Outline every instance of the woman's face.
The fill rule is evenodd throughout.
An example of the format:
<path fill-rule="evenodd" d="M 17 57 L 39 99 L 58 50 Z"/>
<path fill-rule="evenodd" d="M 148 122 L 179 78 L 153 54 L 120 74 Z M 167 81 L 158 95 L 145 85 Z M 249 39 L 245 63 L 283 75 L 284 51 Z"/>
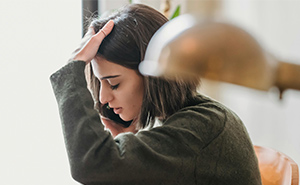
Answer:
<path fill-rule="evenodd" d="M 120 116 L 124 121 L 128 121 L 133 120 L 137 117 L 141 109 L 144 94 L 144 90 L 143 77 L 134 70 L 125 67 L 111 62 L 106 60 L 101 57 L 96 57 L 91 63 L 93 72 L 98 79 L 101 83 L 99 95 L 99 99 L 102 105 L 108 103 L 109 107 L 113 108 L 114 112 Z"/>

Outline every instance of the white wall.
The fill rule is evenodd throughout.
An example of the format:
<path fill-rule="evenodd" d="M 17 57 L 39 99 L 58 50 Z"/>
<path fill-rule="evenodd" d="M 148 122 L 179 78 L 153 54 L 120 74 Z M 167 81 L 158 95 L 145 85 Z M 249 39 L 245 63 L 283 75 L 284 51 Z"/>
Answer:
<path fill-rule="evenodd" d="M 49 0 L 45 1 L 35 0 L 0 0 L 0 7 L 0 85 L 1 89 L 0 98 L 0 144 L 1 148 L 0 167 L 0 184 L 11 185 L 51 185 L 62 184 L 66 185 L 77 184 L 70 176 L 68 160 L 66 154 L 56 102 L 50 85 L 49 76 L 60 67 L 65 64 L 70 54 L 80 41 L 81 35 L 81 0 Z"/>

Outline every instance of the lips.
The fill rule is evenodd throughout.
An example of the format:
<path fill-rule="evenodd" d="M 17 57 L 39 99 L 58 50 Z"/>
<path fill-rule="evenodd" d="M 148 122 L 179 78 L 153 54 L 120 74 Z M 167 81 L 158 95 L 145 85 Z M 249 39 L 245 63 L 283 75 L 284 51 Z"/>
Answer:
<path fill-rule="evenodd" d="M 116 114 L 120 114 L 122 110 L 122 108 L 120 107 L 116 108 L 113 108 L 114 113 Z"/>

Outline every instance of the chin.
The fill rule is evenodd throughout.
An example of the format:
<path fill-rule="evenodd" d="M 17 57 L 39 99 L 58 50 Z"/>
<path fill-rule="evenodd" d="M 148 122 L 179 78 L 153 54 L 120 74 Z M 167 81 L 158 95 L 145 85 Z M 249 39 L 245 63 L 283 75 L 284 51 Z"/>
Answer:
<path fill-rule="evenodd" d="M 129 118 L 121 114 L 119 115 L 121 119 L 125 121 L 130 121 L 134 119 L 132 118 L 130 118 L 129 116 Z"/>

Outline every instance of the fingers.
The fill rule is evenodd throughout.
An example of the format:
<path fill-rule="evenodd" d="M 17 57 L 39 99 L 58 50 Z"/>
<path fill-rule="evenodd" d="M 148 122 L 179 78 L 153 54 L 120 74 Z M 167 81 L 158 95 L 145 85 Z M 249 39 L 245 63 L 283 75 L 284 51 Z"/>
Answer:
<path fill-rule="evenodd" d="M 103 118 L 103 116 L 101 119 L 103 124 L 105 125 L 105 129 L 108 129 L 114 138 L 115 137 L 118 135 L 118 134 L 123 132 L 122 130 L 123 128 L 111 120 L 107 118 Z"/>
<path fill-rule="evenodd" d="M 101 116 L 101 120 L 104 125 L 105 125 L 105 129 L 108 129 L 111 133 L 113 137 L 117 136 L 118 134 L 127 132 L 136 133 L 138 132 L 138 130 L 136 126 L 136 122 L 135 122 L 129 126 L 130 127 L 125 128 L 120 124 L 116 123 L 108 118 L 104 117 Z"/>
<path fill-rule="evenodd" d="M 91 36 L 95 34 L 94 29 L 92 26 L 90 26 L 84 36 L 84 37 Z"/>
<path fill-rule="evenodd" d="M 106 34 L 107 35 L 112 31 L 114 24 L 113 20 L 109 20 L 111 21 L 108 21 L 102 29 Z"/>
<path fill-rule="evenodd" d="M 111 20 L 105 24 L 101 30 L 102 30 L 95 34 L 94 30 L 92 26 L 90 26 L 82 41 L 80 48 L 81 48 L 77 53 L 76 51 L 75 57 L 72 59 L 75 60 L 81 60 L 86 62 L 89 63 L 96 55 L 99 47 L 104 38 L 112 31 L 114 24 L 115 23 Z"/>
<path fill-rule="evenodd" d="M 84 36 L 81 41 L 80 47 L 83 47 L 86 43 L 86 42 L 90 40 L 93 35 L 95 34 L 94 29 L 94 28 L 90 26 Z"/>
<path fill-rule="evenodd" d="M 113 20 L 109 20 L 103 27 L 96 35 L 96 37 L 99 37 L 99 39 L 103 39 L 112 31 L 114 24 Z"/>

